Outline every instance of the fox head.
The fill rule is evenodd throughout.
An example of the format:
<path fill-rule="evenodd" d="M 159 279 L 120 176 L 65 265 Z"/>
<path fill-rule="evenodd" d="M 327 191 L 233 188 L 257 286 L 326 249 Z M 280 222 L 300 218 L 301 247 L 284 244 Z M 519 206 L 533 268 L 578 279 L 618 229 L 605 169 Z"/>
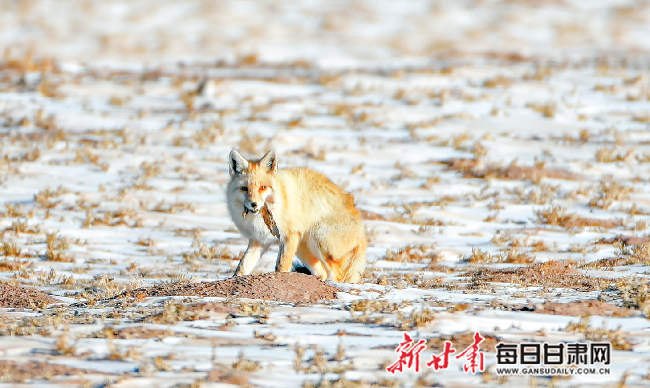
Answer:
<path fill-rule="evenodd" d="M 273 190 L 277 169 L 277 159 L 274 151 L 270 151 L 259 160 L 247 160 L 240 154 L 236 150 L 232 150 L 229 157 L 229 169 L 231 180 L 228 188 L 231 198 L 243 206 L 244 214 L 249 212 L 256 213 L 260 211 L 266 203 L 273 204 Z"/>

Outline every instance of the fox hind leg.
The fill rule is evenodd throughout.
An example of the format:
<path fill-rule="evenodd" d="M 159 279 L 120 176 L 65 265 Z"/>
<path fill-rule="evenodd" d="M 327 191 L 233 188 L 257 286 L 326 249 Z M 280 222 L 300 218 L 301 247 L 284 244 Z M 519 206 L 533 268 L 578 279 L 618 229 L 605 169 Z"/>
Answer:
<path fill-rule="evenodd" d="M 314 234 L 308 239 L 307 245 L 312 257 L 314 258 L 314 266 L 322 269 L 322 274 L 321 279 L 338 282 L 340 276 L 334 270 L 332 266 L 334 262 L 332 255 L 328 252 Z"/>
<path fill-rule="evenodd" d="M 318 258 L 327 272 L 327 279 L 337 282 L 357 282 L 361 279 L 360 274 L 365 270 L 365 255 L 366 241 L 362 225 L 353 218 L 343 217 L 336 217 L 322 223 L 308 234 L 310 251 Z M 336 227 L 329 226 L 336 225 Z"/>
<path fill-rule="evenodd" d="M 315 256 L 312 252 L 307 244 L 306 239 L 303 239 L 300 243 L 297 250 L 297 255 L 304 264 L 310 269 L 312 274 L 318 277 L 322 280 L 326 280 L 328 277 L 328 273 L 320 259 Z"/>

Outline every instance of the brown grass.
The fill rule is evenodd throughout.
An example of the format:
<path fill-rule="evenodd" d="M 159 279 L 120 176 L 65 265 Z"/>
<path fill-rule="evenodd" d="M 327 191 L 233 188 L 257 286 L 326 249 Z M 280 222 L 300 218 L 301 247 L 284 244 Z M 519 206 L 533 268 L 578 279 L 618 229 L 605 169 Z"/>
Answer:
<path fill-rule="evenodd" d="M 39 229 L 38 225 L 34 226 L 28 226 L 27 220 L 22 221 L 18 220 L 12 222 L 11 226 L 2 231 L 2 235 L 8 232 L 12 232 L 14 235 L 18 235 L 19 233 L 30 234 L 36 234 L 40 233 L 40 229 Z"/>
<path fill-rule="evenodd" d="M 461 172 L 465 178 L 479 178 L 483 179 L 487 178 L 507 180 L 527 180 L 537 182 L 544 178 L 566 180 L 581 180 L 585 178 L 582 175 L 569 172 L 564 170 L 554 169 L 549 169 L 542 166 L 520 166 L 512 164 L 506 167 L 501 167 L 493 165 L 482 166 L 474 159 L 457 159 L 453 158 L 443 163 L 447 165 L 448 170 Z"/>
<path fill-rule="evenodd" d="M 62 365 L 50 364 L 46 362 L 36 361 L 31 361 L 24 363 L 20 363 L 9 360 L 0 360 L 0 382 L 5 383 L 23 383 L 35 380 L 52 380 L 53 377 L 60 376 L 82 376 L 89 372 L 85 370 Z M 94 374 L 105 374 L 100 372 L 91 372 Z"/>
<path fill-rule="evenodd" d="M 504 76 L 499 75 L 495 77 L 490 79 L 485 80 L 483 84 L 484 87 L 493 89 L 499 87 L 507 88 L 508 87 L 512 85 L 513 81 L 512 79 L 504 77 Z"/>
<path fill-rule="evenodd" d="M 650 284 L 646 281 L 638 279 L 620 279 L 616 285 L 616 289 L 622 292 L 623 306 L 626 307 L 642 311 L 646 316 L 650 316 Z"/>
<path fill-rule="evenodd" d="M 183 336 L 183 334 L 167 330 L 144 328 L 146 327 L 129 327 L 121 329 L 107 328 L 102 330 L 91 337 L 96 338 L 126 339 L 158 339 L 173 336 Z"/>
<path fill-rule="evenodd" d="M 618 257 L 605 258 L 589 263 L 585 265 L 586 268 L 611 267 L 629 265 L 650 265 L 650 243 L 643 241 L 643 238 L 637 238 L 638 241 L 630 240 L 637 243 L 637 244 L 626 243 L 619 241 L 614 242 L 614 246 L 619 250 L 616 253 Z"/>
<path fill-rule="evenodd" d="M 597 300 L 587 300 L 578 302 L 562 303 L 548 302 L 535 307 L 533 311 L 537 313 L 557 315 L 578 316 L 582 316 L 586 314 L 591 315 L 595 315 L 615 317 L 627 317 L 639 315 L 638 313 L 630 309 L 620 307 Z"/>
<path fill-rule="evenodd" d="M 588 206 L 600 208 L 607 210 L 616 201 L 626 200 L 630 198 L 629 194 L 634 192 L 634 189 L 630 187 L 622 185 L 616 182 L 601 182 L 600 189 L 597 196 L 591 199 Z"/>
<path fill-rule="evenodd" d="M 497 255 L 491 255 L 487 252 L 479 249 L 473 248 L 472 250 L 472 254 L 463 259 L 469 263 L 476 264 L 506 263 L 517 264 L 530 264 L 535 261 L 535 257 L 530 255 L 526 252 L 522 252 L 518 251 L 513 247 L 508 250 L 501 252 Z"/>
<path fill-rule="evenodd" d="M 424 260 L 427 260 L 432 263 L 439 261 L 439 256 L 434 247 L 426 245 L 420 245 L 416 246 L 408 246 L 395 251 L 387 250 L 384 260 L 398 262 L 416 262 Z"/>
<path fill-rule="evenodd" d="M 607 229 L 618 227 L 623 225 L 623 220 L 619 219 L 605 219 L 587 218 L 579 216 L 575 214 L 567 214 L 563 208 L 556 206 L 535 211 L 535 215 L 537 216 L 537 222 L 540 223 L 550 225 L 560 226 L 566 229 L 570 229 L 588 227 L 595 227 Z"/>
<path fill-rule="evenodd" d="M 633 155 L 634 155 L 635 149 L 631 149 L 627 151 L 623 154 L 617 154 L 614 149 L 606 148 L 600 148 L 596 153 L 596 161 L 600 163 L 608 163 L 627 162 L 631 160 Z"/>
<path fill-rule="evenodd" d="M 33 266 L 33 262 L 27 261 L 10 260 L 6 259 L 2 259 L 0 262 L 0 272 L 7 272 L 20 271 Z"/>
<path fill-rule="evenodd" d="M 604 327 L 600 328 L 596 328 L 589 325 L 590 316 L 585 314 L 578 323 L 571 322 L 567 325 L 566 330 L 568 332 L 582 333 L 587 341 L 604 341 L 611 342 L 613 349 L 627 351 L 632 351 L 633 344 L 627 341 L 628 335 L 620 329 L 612 330 L 607 329 Z"/>
<path fill-rule="evenodd" d="M 601 290 L 607 287 L 610 281 L 607 279 L 595 278 L 587 276 L 580 271 L 565 263 L 556 261 L 547 262 L 524 267 L 504 269 L 495 269 L 487 268 L 468 273 L 472 278 L 473 286 L 478 286 L 487 282 L 512 283 L 522 286 L 535 287 L 556 287 L 567 288 L 586 291 Z"/>
<path fill-rule="evenodd" d="M 541 104 L 532 104 L 534 103 L 527 104 L 527 107 L 537 112 L 542 114 L 544 117 L 551 118 L 555 117 L 557 113 L 557 103 L 553 102 L 549 102 L 551 103 Z"/>
<path fill-rule="evenodd" d="M 4 256 L 21 257 L 23 257 L 21 255 L 22 249 L 15 244 L 16 243 L 8 242 L 1 242 L 0 245 L 0 255 Z"/>

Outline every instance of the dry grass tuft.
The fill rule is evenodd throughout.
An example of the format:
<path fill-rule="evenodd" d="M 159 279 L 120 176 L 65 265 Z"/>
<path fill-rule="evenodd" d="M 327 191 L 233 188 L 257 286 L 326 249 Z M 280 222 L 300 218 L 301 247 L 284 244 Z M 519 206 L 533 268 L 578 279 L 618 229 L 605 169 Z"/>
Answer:
<path fill-rule="evenodd" d="M 198 250 L 183 253 L 183 257 L 186 262 L 190 262 L 197 259 L 201 258 L 210 261 L 217 259 L 222 260 L 237 260 L 238 258 L 231 253 L 229 249 L 221 246 L 216 245 L 210 246 L 201 243 Z"/>
<path fill-rule="evenodd" d="M 537 210 L 534 212 L 537 218 L 536 222 L 549 225 L 560 226 L 566 229 L 582 228 L 587 227 L 594 227 L 606 229 L 610 229 L 622 226 L 624 225 L 623 220 L 619 219 L 606 219 L 586 218 L 573 214 L 567 214 L 564 208 L 558 206 L 554 206 L 549 208 Z"/>
<path fill-rule="evenodd" d="M 622 185 L 616 182 L 601 182 L 599 191 L 598 191 L 596 196 L 589 201 L 589 206 L 599 208 L 606 210 L 610 208 L 615 201 L 621 201 L 630 199 L 630 194 L 634 192 L 634 189 L 630 187 Z"/>
<path fill-rule="evenodd" d="M 629 150 L 623 154 L 617 154 L 614 149 L 606 148 L 600 148 L 596 153 L 596 161 L 600 163 L 608 163 L 627 162 L 631 161 L 634 154 L 636 150 L 634 148 Z"/>
<path fill-rule="evenodd" d="M 150 209 L 149 211 L 157 212 L 161 213 L 174 214 L 180 211 L 193 211 L 194 207 L 191 203 L 187 203 L 179 202 L 171 204 L 168 204 L 163 200 Z"/>
<path fill-rule="evenodd" d="M 400 249 L 396 251 L 387 250 L 384 260 L 396 262 L 415 262 L 427 260 L 431 263 L 434 263 L 438 261 L 440 257 L 434 247 L 429 245 L 412 245 Z"/>
<path fill-rule="evenodd" d="M 633 344 L 627 341 L 628 334 L 624 332 L 619 328 L 615 330 L 610 330 L 605 327 L 599 328 L 595 328 L 589 325 L 590 316 L 585 314 L 578 323 L 571 322 L 566 326 L 566 331 L 571 332 L 584 334 L 585 339 L 589 341 L 601 342 L 602 341 L 611 342 L 612 348 L 616 350 L 631 351 Z"/>
<path fill-rule="evenodd" d="M 504 76 L 499 75 L 495 77 L 487 80 L 483 82 L 483 86 L 487 88 L 491 88 L 492 89 L 500 87 L 501 88 L 506 88 L 512 85 L 513 81 L 512 79 L 504 77 Z"/>
<path fill-rule="evenodd" d="M 422 327 L 426 326 L 435 319 L 435 312 L 425 308 L 418 310 L 414 310 L 408 314 L 403 314 L 398 312 L 398 321 L 397 326 L 398 330 L 407 331 L 412 330 L 418 327 Z"/>
<path fill-rule="evenodd" d="M 650 243 L 646 242 L 641 242 L 635 245 L 625 243 L 617 241 L 613 244 L 618 250 L 616 253 L 618 257 L 602 259 L 594 263 L 591 263 L 587 265 L 610 267 L 614 266 L 635 265 L 650 265 Z"/>
<path fill-rule="evenodd" d="M 10 242 L 6 241 L 8 242 L 1 242 L 0 245 L 0 255 L 7 257 L 7 256 L 16 257 L 21 257 L 21 248 L 16 245 L 15 243 Z"/>
<path fill-rule="evenodd" d="M 23 383 L 27 383 L 32 381 L 47 380 L 52 380 L 56 377 L 61 376 L 82 376 L 89 372 L 87 370 L 70 367 L 64 365 L 52 364 L 40 361 L 31 361 L 24 363 L 20 363 L 9 360 L 0 360 L 0 382 L 12 384 Z M 102 374 L 104 373 L 92 371 L 93 374 Z"/>
<path fill-rule="evenodd" d="M 552 102 L 544 104 L 537 104 L 531 103 L 527 104 L 527 107 L 537 112 L 542 114 L 543 116 L 548 118 L 552 118 L 556 116 L 558 107 L 556 102 Z"/>
<path fill-rule="evenodd" d="M 534 262 L 535 258 L 527 253 L 518 251 L 516 249 L 512 248 L 497 255 L 491 255 L 485 251 L 474 248 L 472 250 L 472 254 L 464 258 L 465 261 L 472 264 L 487 264 L 500 263 L 523 264 L 530 264 Z"/>
<path fill-rule="evenodd" d="M 13 272 L 22 271 L 29 268 L 33 267 L 33 262 L 29 261 L 23 261 L 3 259 L 0 262 L 0 272 Z"/>
<path fill-rule="evenodd" d="M 611 281 L 607 279 L 589 277 L 568 264 L 557 261 L 550 261 L 548 262 L 515 268 L 501 269 L 492 269 L 490 268 L 482 269 L 466 274 L 472 277 L 472 287 L 478 287 L 487 282 L 512 283 L 521 286 L 531 287 L 562 288 L 567 288 L 585 291 L 601 290 L 607 287 Z"/>
<path fill-rule="evenodd" d="M 3 231 L 2 235 L 6 234 L 7 232 L 11 232 L 16 235 L 21 234 L 40 234 L 40 229 L 37 225 L 33 226 L 29 226 L 26 220 L 17 220 L 12 222 L 11 226 L 10 226 Z"/>
<path fill-rule="evenodd" d="M 364 314 L 377 313 L 388 314 L 392 314 L 398 311 L 401 305 L 396 303 L 378 299 L 361 299 L 352 301 L 348 308 L 351 313 L 357 312 L 361 312 Z"/>
<path fill-rule="evenodd" d="M 514 163 L 506 167 L 501 167 L 493 165 L 489 165 L 481 167 L 476 159 L 451 159 L 445 162 L 447 166 L 448 170 L 461 172 L 465 178 L 495 179 L 510 180 L 527 180 L 538 183 L 541 179 L 580 180 L 585 178 L 581 175 L 562 170 L 554 169 L 548 169 L 542 166 L 519 166 Z"/>
<path fill-rule="evenodd" d="M 259 363 L 251 361 L 246 359 L 243 352 L 240 352 L 237 360 L 232 366 L 233 369 L 237 371 L 252 372 L 259 370 L 261 368 Z"/>
<path fill-rule="evenodd" d="M 557 315 L 574 316 L 595 315 L 615 317 L 628 317 L 638 315 L 636 312 L 628 308 L 624 308 L 600 301 L 596 300 L 586 300 L 584 301 L 564 303 L 548 302 L 535 306 L 532 310 L 537 313 Z"/>
<path fill-rule="evenodd" d="M 650 286 L 647 281 L 636 279 L 630 281 L 630 279 L 620 279 L 616 285 L 616 289 L 622 292 L 623 306 L 625 307 L 642 311 L 647 317 L 650 317 Z"/>

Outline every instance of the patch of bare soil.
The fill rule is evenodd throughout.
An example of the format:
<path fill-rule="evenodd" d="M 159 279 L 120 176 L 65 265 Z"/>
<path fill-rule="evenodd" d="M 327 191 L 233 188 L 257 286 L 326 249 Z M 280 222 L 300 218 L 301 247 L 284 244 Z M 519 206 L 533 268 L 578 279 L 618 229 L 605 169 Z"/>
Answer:
<path fill-rule="evenodd" d="M 635 246 L 650 243 L 650 237 L 646 236 L 629 236 L 619 235 L 612 238 L 603 238 L 596 243 L 603 244 L 613 244 L 617 242 L 621 242 L 625 246 Z"/>
<path fill-rule="evenodd" d="M 84 376 L 88 371 L 71 367 L 43 362 L 38 362 L 32 361 L 25 363 L 20 363 L 8 360 L 0 360 L 0 382 L 5 383 L 22 383 L 31 380 L 50 380 L 55 376 Z M 104 373 L 92 371 L 93 374 L 104 374 Z"/>
<path fill-rule="evenodd" d="M 492 165 L 480 166 L 478 161 L 474 159 L 453 158 L 445 162 L 449 170 L 461 172 L 465 178 L 489 178 L 507 180 L 523 180 L 538 181 L 543 178 L 566 180 L 581 180 L 585 178 L 581 175 L 569 172 L 564 170 L 550 169 L 538 166 L 524 166 L 510 165 L 506 167 L 501 167 Z"/>
<path fill-rule="evenodd" d="M 231 384 L 239 386 L 249 386 L 248 378 L 248 374 L 243 372 L 237 371 L 221 371 L 213 369 L 214 370 L 209 371 L 206 381 L 211 382 L 218 382 L 227 384 Z"/>
<path fill-rule="evenodd" d="M 292 272 L 273 272 L 264 274 L 240 276 L 214 282 L 192 283 L 179 283 L 163 284 L 128 292 L 136 297 L 171 296 L 229 297 L 259 299 L 286 302 L 307 302 L 325 299 L 336 299 L 336 293 L 342 291 L 322 281 L 315 276 Z"/>
<path fill-rule="evenodd" d="M 32 308 L 36 307 L 40 308 L 55 303 L 60 303 L 62 302 L 44 293 L 37 290 L 0 282 L 0 307 L 9 308 Z"/>
<path fill-rule="evenodd" d="M 562 226 L 568 229 L 578 228 L 585 227 L 595 227 L 607 229 L 618 227 L 623 225 L 623 221 L 619 219 L 606 219 L 586 218 L 582 217 L 572 214 L 562 221 Z"/>
<path fill-rule="evenodd" d="M 586 300 L 577 302 L 564 303 L 548 302 L 537 306 L 531 311 L 538 313 L 557 315 L 579 316 L 588 315 L 593 315 L 617 317 L 623 317 L 638 316 L 639 312 L 625 308 L 620 307 L 597 300 Z"/>
<path fill-rule="evenodd" d="M 503 269 L 494 269 L 488 268 L 482 269 L 469 273 L 475 286 L 488 282 L 512 283 L 523 286 L 559 287 L 580 290 L 600 290 L 606 287 L 611 281 L 608 279 L 590 277 L 565 263 L 557 261 L 551 261 L 524 267 Z"/>

